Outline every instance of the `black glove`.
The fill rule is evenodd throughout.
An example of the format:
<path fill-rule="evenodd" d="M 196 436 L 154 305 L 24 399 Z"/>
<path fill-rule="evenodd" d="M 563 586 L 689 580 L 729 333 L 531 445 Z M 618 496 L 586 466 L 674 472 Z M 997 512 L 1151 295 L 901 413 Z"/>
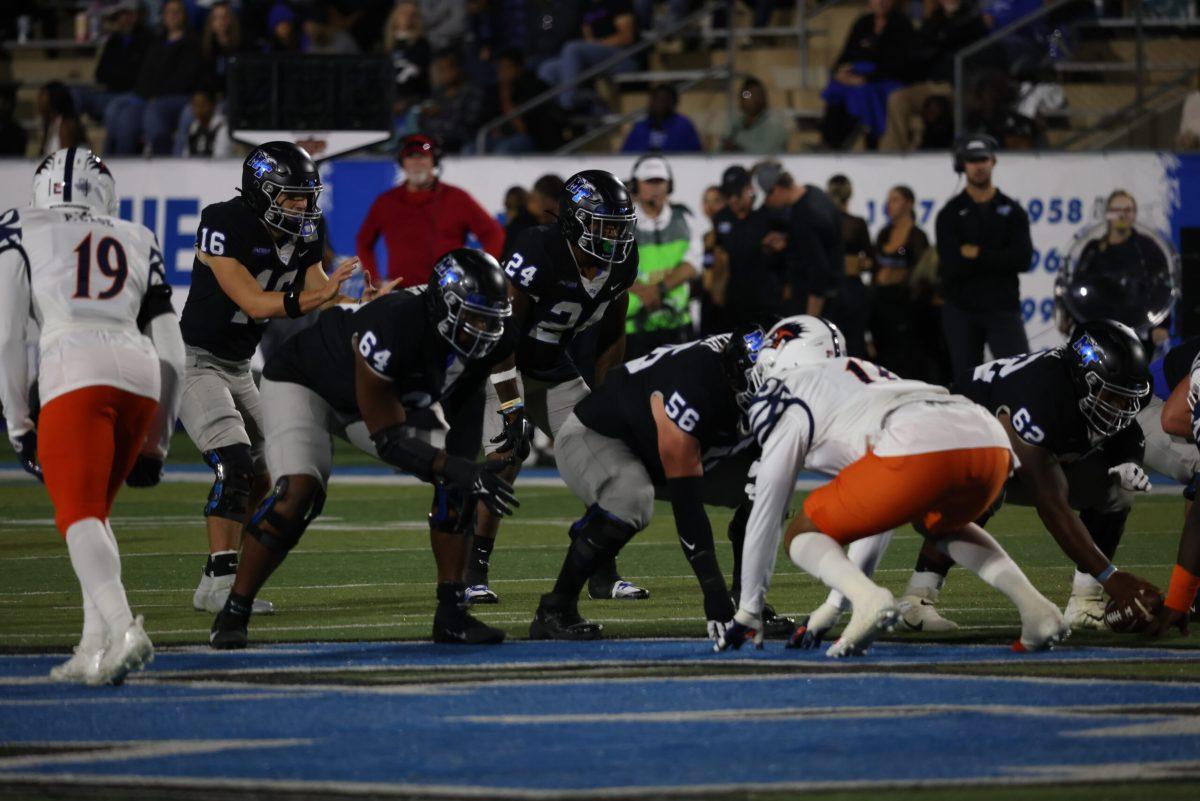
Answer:
<path fill-rule="evenodd" d="M 478 463 L 457 457 L 447 457 L 441 471 L 442 477 L 446 485 L 466 496 L 482 501 L 492 513 L 501 516 L 509 516 L 518 505 L 512 486 L 496 473 L 508 467 L 505 460 L 494 460 Z"/>
<path fill-rule="evenodd" d="M 497 452 L 508 455 L 507 464 L 522 464 L 529 455 L 531 448 L 531 441 L 533 434 L 533 426 L 526 416 L 523 405 L 519 405 L 506 411 L 497 412 L 503 417 L 504 429 L 499 435 L 490 440 L 493 444 L 503 443 Z"/>
<path fill-rule="evenodd" d="M 18 459 L 22 468 L 40 481 L 44 482 L 43 473 L 37 459 L 37 435 L 35 430 L 31 430 L 11 441 L 17 454 Z"/>
<path fill-rule="evenodd" d="M 160 483 L 163 472 L 164 460 L 151 456 L 139 455 L 125 482 L 130 487 L 153 487 Z"/>

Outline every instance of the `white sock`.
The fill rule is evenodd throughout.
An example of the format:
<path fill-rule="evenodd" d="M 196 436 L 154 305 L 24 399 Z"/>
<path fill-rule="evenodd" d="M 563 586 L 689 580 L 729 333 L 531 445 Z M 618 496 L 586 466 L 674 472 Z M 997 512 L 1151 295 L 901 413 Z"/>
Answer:
<path fill-rule="evenodd" d="M 85 594 L 92 601 L 108 630 L 109 636 L 116 636 L 124 632 L 134 621 L 121 580 L 119 553 L 104 524 L 98 518 L 86 518 L 71 525 L 67 530 L 66 539 L 71 562 Z"/>
<path fill-rule="evenodd" d="M 969 526 L 962 535 L 951 539 L 943 539 L 938 542 L 938 547 L 960 565 L 972 571 L 986 583 L 1001 592 L 1015 604 L 1024 617 L 1026 610 L 1035 611 L 1049 603 L 1033 586 L 1019 567 L 994 539 L 985 531 L 977 526 Z"/>
<path fill-rule="evenodd" d="M 867 577 L 872 577 L 888 548 L 895 531 L 889 530 L 879 534 L 852 542 L 846 549 L 846 554 L 850 561 L 859 567 Z M 846 610 L 849 606 L 849 602 L 842 593 L 832 589 L 824 603 L 841 611 Z"/>
<path fill-rule="evenodd" d="M 945 576 L 932 571 L 914 571 L 911 576 L 903 595 L 921 595 L 930 594 L 935 599 L 945 580 Z"/>
<path fill-rule="evenodd" d="M 1089 574 L 1076 570 L 1073 577 L 1072 586 L 1072 595 L 1087 596 L 1101 596 L 1103 591 L 1102 586 L 1094 577 Z"/>
<path fill-rule="evenodd" d="M 842 593 L 854 604 L 856 598 L 862 599 L 879 588 L 855 565 L 849 560 L 839 544 L 829 536 L 818 532 L 797 535 L 789 545 L 789 555 L 794 564 L 820 580 L 829 587 Z"/>
<path fill-rule="evenodd" d="M 91 600 L 86 591 L 82 591 L 83 601 L 82 605 L 84 618 L 82 636 L 79 644 L 82 651 L 94 651 L 103 648 L 107 642 L 107 631 L 104 620 L 95 604 Z"/>

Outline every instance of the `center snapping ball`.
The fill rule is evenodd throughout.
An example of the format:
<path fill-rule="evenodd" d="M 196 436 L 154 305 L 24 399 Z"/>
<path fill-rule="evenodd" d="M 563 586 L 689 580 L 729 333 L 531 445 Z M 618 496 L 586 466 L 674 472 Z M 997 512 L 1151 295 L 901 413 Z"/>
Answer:
<path fill-rule="evenodd" d="M 1110 598 L 1105 608 L 1104 623 L 1111 631 L 1119 633 L 1134 633 L 1144 631 L 1154 620 L 1164 600 L 1158 594 L 1142 590 L 1130 602 L 1122 603 Z"/>

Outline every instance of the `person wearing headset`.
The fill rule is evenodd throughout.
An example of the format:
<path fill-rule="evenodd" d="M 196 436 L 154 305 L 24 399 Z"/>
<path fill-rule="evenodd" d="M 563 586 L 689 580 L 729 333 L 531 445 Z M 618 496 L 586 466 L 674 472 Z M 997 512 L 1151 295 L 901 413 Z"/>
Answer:
<path fill-rule="evenodd" d="M 684 205 L 669 202 L 673 187 L 673 178 L 668 162 L 659 155 L 647 155 L 635 161 L 629 188 L 636 204 L 637 220 L 635 236 L 641 258 L 636 282 L 631 286 L 626 325 L 626 359 L 644 356 L 659 346 L 678 344 L 690 339 L 689 283 L 700 275 L 703 258 L 702 242 L 689 210 Z"/>
<path fill-rule="evenodd" d="M 426 284 L 435 263 L 442 254 L 463 246 L 469 234 L 474 234 L 485 251 L 496 258 L 500 257 L 504 243 L 504 229 L 466 190 L 440 180 L 440 150 L 432 137 L 417 133 L 404 138 L 397 153 L 397 160 L 404 173 L 404 182 L 375 198 L 356 236 L 356 251 L 364 270 L 373 279 L 379 276 L 374 247 L 382 235 L 387 253 L 387 279 L 400 279 L 399 285 L 404 288 Z"/>
<path fill-rule="evenodd" d="M 1028 216 L 1018 202 L 999 191 L 992 181 L 998 143 L 987 134 L 971 134 L 956 143 L 954 162 L 955 171 L 966 176 L 966 187 L 943 207 L 936 219 L 936 239 L 944 297 L 943 326 L 955 376 L 981 363 L 985 343 L 995 359 L 1027 353 L 1029 346 L 1020 309 L 1019 274 L 1032 268 L 1032 246 Z"/>

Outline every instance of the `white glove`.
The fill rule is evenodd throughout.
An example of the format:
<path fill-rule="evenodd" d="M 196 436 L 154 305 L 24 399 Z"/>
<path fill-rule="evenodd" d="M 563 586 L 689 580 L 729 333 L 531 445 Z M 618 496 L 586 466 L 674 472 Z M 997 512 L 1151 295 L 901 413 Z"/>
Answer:
<path fill-rule="evenodd" d="M 755 460 L 751 465 L 747 474 L 747 483 L 745 486 L 745 493 L 748 499 L 752 502 L 756 500 L 756 479 L 759 467 L 759 461 Z"/>
<path fill-rule="evenodd" d="M 1108 475 L 1116 477 L 1114 479 L 1122 489 L 1132 492 L 1148 492 L 1152 488 L 1147 475 L 1141 466 L 1133 462 L 1127 462 L 1108 469 Z"/>
<path fill-rule="evenodd" d="M 732 625 L 733 620 L 727 621 L 707 620 L 707 628 L 708 638 L 716 643 L 721 641 L 724 637 L 729 626 Z"/>

